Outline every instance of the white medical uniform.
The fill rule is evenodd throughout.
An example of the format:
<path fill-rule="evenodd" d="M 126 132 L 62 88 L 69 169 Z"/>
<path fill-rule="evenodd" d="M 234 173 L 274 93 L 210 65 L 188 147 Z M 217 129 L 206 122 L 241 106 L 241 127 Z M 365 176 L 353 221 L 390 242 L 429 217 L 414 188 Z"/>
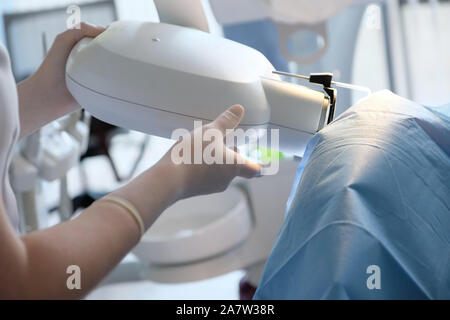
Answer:
<path fill-rule="evenodd" d="M 18 139 L 20 130 L 17 87 L 11 69 L 9 57 L 4 47 L 0 43 L 0 203 L 3 207 L 9 217 L 14 228 L 18 231 L 19 219 L 16 201 L 10 185 L 8 173 L 13 153 L 14 147 Z"/>

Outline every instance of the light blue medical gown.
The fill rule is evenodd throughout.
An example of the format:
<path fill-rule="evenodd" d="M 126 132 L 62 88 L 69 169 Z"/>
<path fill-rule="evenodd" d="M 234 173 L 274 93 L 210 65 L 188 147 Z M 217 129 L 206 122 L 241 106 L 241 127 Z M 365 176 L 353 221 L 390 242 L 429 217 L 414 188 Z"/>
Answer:
<path fill-rule="evenodd" d="M 382 91 L 360 102 L 315 136 L 309 145 L 299 170 L 288 205 L 286 217 L 265 268 L 255 299 L 450 299 L 450 107 L 428 108 L 399 97 L 387 91 Z"/>

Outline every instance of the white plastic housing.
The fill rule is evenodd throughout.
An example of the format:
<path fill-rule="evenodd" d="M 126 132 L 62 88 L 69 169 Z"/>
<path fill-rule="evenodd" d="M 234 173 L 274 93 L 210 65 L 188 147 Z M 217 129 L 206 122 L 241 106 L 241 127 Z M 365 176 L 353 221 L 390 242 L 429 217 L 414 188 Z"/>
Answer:
<path fill-rule="evenodd" d="M 223 254 L 242 244 L 248 237 L 252 228 L 252 218 L 245 192 L 234 186 L 221 193 L 205 196 L 196 197 L 180 201 L 166 210 L 144 236 L 133 251 L 141 261 L 154 265 L 167 265 L 191 263 Z"/>
<path fill-rule="evenodd" d="M 95 39 L 84 39 L 73 49 L 67 64 L 66 80 L 68 88 L 80 105 L 101 120 L 123 127 L 163 137 L 170 138 L 174 130 L 180 128 L 193 129 L 194 120 L 202 120 L 206 123 L 213 120 L 228 107 L 234 104 L 242 104 L 246 111 L 241 127 L 274 128 L 280 129 L 280 150 L 302 155 L 307 140 L 323 126 L 326 120 L 328 101 L 324 93 L 300 86 L 280 81 L 279 77 L 273 74 L 274 67 L 260 52 L 235 42 L 194 29 L 161 23 L 120 21 L 114 23 L 101 35 Z"/>

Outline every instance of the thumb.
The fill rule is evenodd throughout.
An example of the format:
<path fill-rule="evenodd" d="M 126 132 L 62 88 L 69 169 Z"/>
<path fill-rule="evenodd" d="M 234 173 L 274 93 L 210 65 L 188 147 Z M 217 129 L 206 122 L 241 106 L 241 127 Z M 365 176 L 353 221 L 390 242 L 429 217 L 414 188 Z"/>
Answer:
<path fill-rule="evenodd" d="M 238 126 L 242 119 L 245 113 L 244 108 L 240 105 L 234 105 L 228 109 L 224 112 L 211 123 L 211 126 L 221 131 L 225 137 L 227 129 L 234 129 Z"/>

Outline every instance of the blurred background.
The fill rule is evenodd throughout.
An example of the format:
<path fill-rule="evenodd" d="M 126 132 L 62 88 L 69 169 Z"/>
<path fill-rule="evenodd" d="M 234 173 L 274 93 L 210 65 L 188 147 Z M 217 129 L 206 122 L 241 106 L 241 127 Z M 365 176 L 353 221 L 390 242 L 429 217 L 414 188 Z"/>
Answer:
<path fill-rule="evenodd" d="M 440 105 L 450 103 L 450 36 L 450 1 L 424 0 L 356 1 L 325 23 L 324 33 L 303 29 L 289 33 L 284 51 L 280 44 L 280 34 L 284 31 L 269 19 L 233 24 L 221 25 L 216 19 L 208 0 L 203 0 L 212 32 L 251 46 L 263 52 L 278 70 L 306 74 L 313 72 L 333 72 L 336 80 L 366 87 L 374 91 L 388 89 L 402 96 L 426 105 Z M 52 181 L 39 180 L 40 197 L 38 201 L 42 209 L 39 226 L 49 226 L 63 220 L 61 200 L 64 192 L 70 201 L 70 216 L 77 213 L 98 197 L 116 188 L 154 164 L 172 145 L 170 141 L 107 125 L 84 114 L 82 118 L 88 130 L 90 138 L 81 157 L 81 162 L 69 170 L 65 178 Z M 14 75 L 18 83 L 36 71 L 45 56 L 45 48 L 51 45 L 56 35 L 66 29 L 66 22 L 69 16 L 67 9 L 69 5 L 78 5 L 81 9 L 81 20 L 106 27 L 115 20 L 136 20 L 160 22 L 153 0 L 85 0 L 81 1 L 53 0 L 1 0 L 0 5 L 0 40 L 9 51 Z M 180 284 L 160 284 L 146 279 L 136 258 L 131 253 L 116 271 L 87 298 L 105 299 L 237 299 L 239 295 L 239 282 L 245 273 L 241 270 L 203 281 Z M 361 92 L 341 89 L 339 93 L 338 114 L 343 112 L 366 94 Z M 326 45 L 326 51 L 319 58 L 312 61 L 308 57 L 313 56 Z M 27 232 L 37 227 L 36 223 L 24 227 Z M 46 129 L 51 137 L 51 127 Z"/>

